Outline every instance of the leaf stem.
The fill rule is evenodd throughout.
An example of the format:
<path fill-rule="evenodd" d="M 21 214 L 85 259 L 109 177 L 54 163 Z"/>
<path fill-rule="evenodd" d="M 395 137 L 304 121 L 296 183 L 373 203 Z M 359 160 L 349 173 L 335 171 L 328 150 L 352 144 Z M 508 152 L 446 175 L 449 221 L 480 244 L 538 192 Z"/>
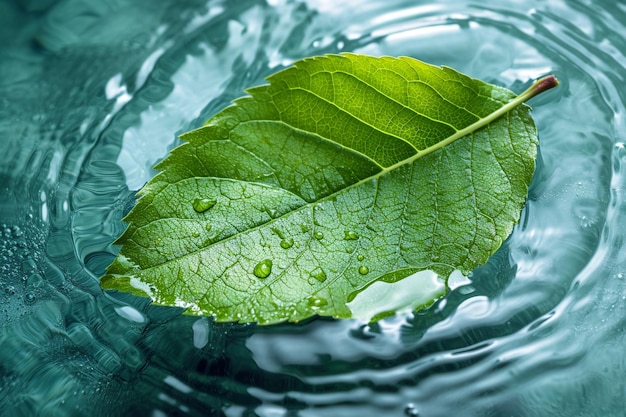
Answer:
<path fill-rule="evenodd" d="M 536 81 L 524 92 L 518 96 L 522 98 L 523 102 L 541 93 L 546 91 L 559 85 L 558 79 L 553 75 L 549 75 Z"/>
<path fill-rule="evenodd" d="M 444 140 L 418 152 L 413 158 L 417 159 L 423 156 L 446 146 L 460 138 L 465 136 L 487 125 L 510 111 L 531 98 L 554 87 L 558 86 L 559 82 L 554 75 L 549 75 L 534 82 L 529 88 L 501 107 L 487 116 L 460 130 Z"/>

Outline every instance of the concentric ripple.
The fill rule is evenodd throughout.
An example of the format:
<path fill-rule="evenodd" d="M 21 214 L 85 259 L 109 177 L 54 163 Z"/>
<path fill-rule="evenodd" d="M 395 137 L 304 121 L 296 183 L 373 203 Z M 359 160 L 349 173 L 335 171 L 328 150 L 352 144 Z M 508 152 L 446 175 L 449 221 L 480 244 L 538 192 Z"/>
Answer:
<path fill-rule="evenodd" d="M 274 416 L 621 416 L 625 411 L 626 342 L 626 120 L 626 7 L 619 2 L 566 1 L 400 1 L 249 0 L 227 1 L 197 0 L 151 2 L 149 6 L 129 0 L 115 2 L 22 0 L 0 4 L 0 338 L 0 415 Z M 356 321 L 311 320 L 303 324 L 266 327 L 216 324 L 207 318 L 181 316 L 179 310 L 153 307 L 144 299 L 101 291 L 97 279 L 118 250 L 112 243 L 125 227 L 120 218 L 134 205 L 134 192 L 155 173 L 150 168 L 177 143 L 176 135 L 198 125 L 268 75 L 302 57 L 344 51 L 393 56 L 408 55 L 520 91 L 541 75 L 555 73 L 562 86 L 532 101 L 541 143 L 538 167 L 521 221 L 501 250 L 464 285 L 430 308 L 413 315 L 394 317 L 372 325 Z"/>

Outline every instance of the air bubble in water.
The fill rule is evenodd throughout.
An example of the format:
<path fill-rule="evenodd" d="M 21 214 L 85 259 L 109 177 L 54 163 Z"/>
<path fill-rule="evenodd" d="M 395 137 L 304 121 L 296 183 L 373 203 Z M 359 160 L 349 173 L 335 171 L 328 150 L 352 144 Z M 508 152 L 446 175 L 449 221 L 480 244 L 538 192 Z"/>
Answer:
<path fill-rule="evenodd" d="M 36 301 L 36 296 L 34 293 L 30 292 L 28 293 L 26 293 L 24 297 L 24 302 L 29 305 L 31 305 L 35 303 Z"/>
<path fill-rule="evenodd" d="M 419 416 L 419 412 L 416 405 L 412 403 L 408 403 L 404 410 L 405 415 L 409 417 L 417 417 Z"/>

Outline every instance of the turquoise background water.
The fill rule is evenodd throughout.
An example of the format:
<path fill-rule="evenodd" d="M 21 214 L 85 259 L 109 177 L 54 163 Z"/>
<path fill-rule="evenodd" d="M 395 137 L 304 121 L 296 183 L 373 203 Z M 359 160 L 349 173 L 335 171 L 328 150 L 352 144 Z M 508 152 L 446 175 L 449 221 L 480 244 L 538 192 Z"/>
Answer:
<path fill-rule="evenodd" d="M 236 0 L 87 1 L 3 0 L 0 11 L 0 415 L 13 416 L 421 416 L 623 416 L 626 405 L 626 236 L 625 167 L 626 3 L 622 1 L 414 1 Z M 210 319 L 180 316 L 180 310 L 152 307 L 143 299 L 101 291 L 97 279 L 118 249 L 111 243 L 123 230 L 122 216 L 134 205 L 134 192 L 155 173 L 150 168 L 179 142 L 175 136 L 200 124 L 267 75 L 304 56 L 344 51 L 383 55 L 407 55 L 455 69 L 520 92 L 541 74 L 556 73 L 562 86 L 532 100 L 541 143 L 538 167 L 520 225 L 490 262 L 473 273 L 470 284 L 459 287 L 429 309 L 370 325 L 354 320 L 315 319 L 302 324 L 272 326 L 214 324 Z"/>

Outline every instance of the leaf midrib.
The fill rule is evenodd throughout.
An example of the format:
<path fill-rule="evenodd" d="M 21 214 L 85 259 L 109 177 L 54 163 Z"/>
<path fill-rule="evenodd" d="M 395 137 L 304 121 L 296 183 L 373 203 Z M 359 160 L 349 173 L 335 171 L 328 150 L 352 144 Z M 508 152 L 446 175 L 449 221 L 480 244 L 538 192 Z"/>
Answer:
<path fill-rule="evenodd" d="M 346 192 L 363 184 L 373 180 L 377 180 L 384 175 L 407 164 L 412 164 L 420 158 L 438 150 L 469 134 L 474 132 L 489 124 L 521 104 L 525 101 L 526 97 L 522 94 L 517 96 L 496 110 L 485 117 L 456 132 L 447 138 L 421 151 L 412 156 L 381 170 L 377 173 L 347 186 L 339 190 L 314 201 L 306 203 L 294 210 L 289 211 L 266 222 L 232 235 L 191 252 L 186 253 L 175 258 L 146 267 L 141 269 L 141 273 L 154 269 L 162 265 L 180 260 L 208 249 L 218 244 L 222 244 L 237 237 L 241 234 L 251 232 L 273 223 L 283 217 L 331 199 L 343 192 Z M 220 177 L 192 177 L 201 179 L 211 178 L 223 180 L 239 181 L 270 188 L 277 188 L 268 184 Z M 291 128 L 295 127 L 281 120 L 276 120 L 272 122 L 282 123 Z M 328 140 L 315 133 L 314 135 L 324 140 Z M 280 187 L 280 190 L 291 193 L 290 191 Z"/>

